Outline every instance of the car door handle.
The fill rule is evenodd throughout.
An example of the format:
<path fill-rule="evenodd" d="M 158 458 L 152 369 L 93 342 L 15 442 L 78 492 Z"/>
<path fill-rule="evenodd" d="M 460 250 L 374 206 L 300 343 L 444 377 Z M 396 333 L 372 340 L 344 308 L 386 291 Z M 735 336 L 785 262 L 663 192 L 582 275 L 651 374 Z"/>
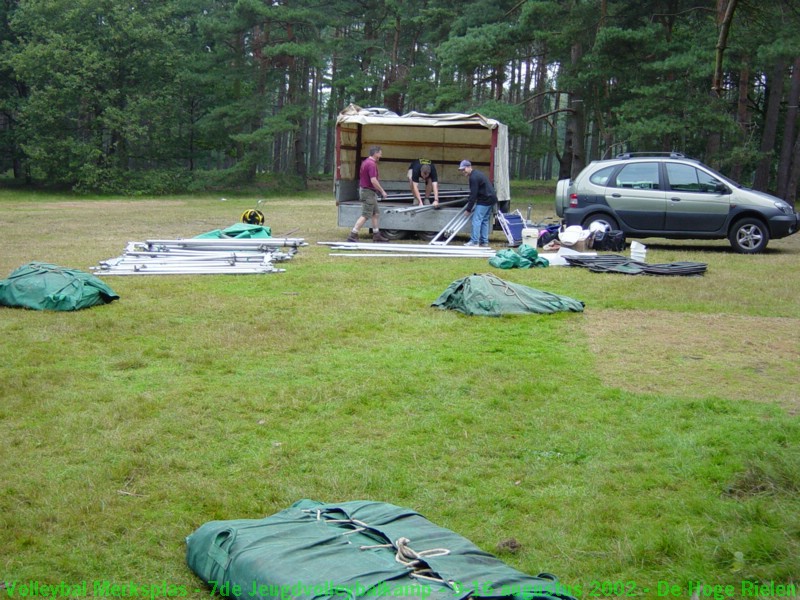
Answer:
<path fill-rule="evenodd" d="M 612 193 L 611 196 L 615 198 L 619 198 L 622 196 L 618 193 Z"/>
<path fill-rule="evenodd" d="M 674 202 L 679 202 L 681 199 L 678 197 L 673 197 L 669 199 Z"/>

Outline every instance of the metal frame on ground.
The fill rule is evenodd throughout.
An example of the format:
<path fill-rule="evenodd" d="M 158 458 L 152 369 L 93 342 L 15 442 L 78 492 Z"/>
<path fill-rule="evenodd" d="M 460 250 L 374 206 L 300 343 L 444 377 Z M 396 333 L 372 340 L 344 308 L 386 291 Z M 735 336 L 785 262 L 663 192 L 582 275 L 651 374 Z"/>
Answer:
<path fill-rule="evenodd" d="M 129 242 L 121 256 L 98 262 L 99 266 L 92 268 L 96 275 L 153 275 L 176 274 L 256 274 L 285 272 L 285 269 L 275 267 L 273 262 L 282 262 L 292 259 L 299 247 L 308 245 L 302 238 L 188 238 L 184 239 L 135 241 Z"/>

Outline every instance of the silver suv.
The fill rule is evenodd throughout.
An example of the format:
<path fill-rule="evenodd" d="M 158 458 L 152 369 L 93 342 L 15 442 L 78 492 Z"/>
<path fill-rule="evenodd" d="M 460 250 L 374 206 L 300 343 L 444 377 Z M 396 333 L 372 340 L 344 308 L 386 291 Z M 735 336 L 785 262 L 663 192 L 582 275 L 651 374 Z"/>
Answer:
<path fill-rule="evenodd" d="M 799 231 L 800 217 L 787 202 L 767 194 L 743 187 L 698 161 L 676 153 L 663 155 L 621 154 L 614 159 L 591 162 L 574 180 L 559 180 L 556 191 L 556 212 L 568 226 L 579 225 L 588 230 L 595 221 L 610 229 L 624 231 L 628 237 L 657 237 L 675 239 L 728 239 L 734 251 L 751 254 L 763 251 L 770 240 L 786 237 Z"/>

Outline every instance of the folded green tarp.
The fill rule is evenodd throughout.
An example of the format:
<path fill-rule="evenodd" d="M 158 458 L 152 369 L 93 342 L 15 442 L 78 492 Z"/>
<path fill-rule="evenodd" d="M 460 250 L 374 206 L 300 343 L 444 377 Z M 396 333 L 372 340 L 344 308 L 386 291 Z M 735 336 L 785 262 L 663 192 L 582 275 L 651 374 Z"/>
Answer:
<path fill-rule="evenodd" d="M 326 504 L 310 500 L 300 500 L 288 508 L 268 518 L 207 522 L 186 538 L 188 566 L 215 592 L 236 598 L 255 598 L 275 600 L 356 600 L 364 598 L 409 596 L 434 600 L 513 597 L 522 600 L 574 600 L 568 589 L 549 573 L 533 577 L 516 570 L 452 531 L 437 526 L 412 510 L 381 502 L 361 501 Z"/>
<path fill-rule="evenodd" d="M 468 315 L 491 316 L 499 316 L 505 314 L 525 314 L 529 313 L 548 314 L 567 311 L 574 312 L 582 312 L 585 304 L 572 298 L 538 290 L 518 284 L 507 282 L 491 274 L 476 274 L 456 281 L 446 289 L 432 305 L 439 308 L 456 310 Z"/>
<path fill-rule="evenodd" d="M 489 264 L 494 267 L 503 269 L 545 267 L 549 267 L 549 261 L 545 258 L 539 256 L 536 248 L 527 244 L 521 244 L 516 251 L 511 248 L 502 249 L 497 252 L 495 256 L 489 259 Z"/>
<path fill-rule="evenodd" d="M 206 238 L 215 239 L 220 238 L 224 239 L 233 238 L 238 239 L 261 238 L 271 238 L 271 228 L 263 225 L 256 225 L 244 223 L 236 223 L 223 230 L 214 230 L 195 236 L 197 238 Z"/>
<path fill-rule="evenodd" d="M 31 262 L 13 271 L 7 279 L 0 281 L 0 305 L 41 310 L 72 311 L 112 302 L 120 297 L 109 286 L 93 275 L 76 270 L 45 263 Z"/>

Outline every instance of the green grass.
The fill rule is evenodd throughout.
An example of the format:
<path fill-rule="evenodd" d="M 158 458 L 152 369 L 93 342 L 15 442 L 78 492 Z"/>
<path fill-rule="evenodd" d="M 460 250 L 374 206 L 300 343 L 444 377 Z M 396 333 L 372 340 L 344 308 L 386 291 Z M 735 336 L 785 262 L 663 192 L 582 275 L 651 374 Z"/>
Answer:
<path fill-rule="evenodd" d="M 798 315 L 800 311 L 800 238 L 774 241 L 765 255 L 748 257 L 730 253 L 725 242 L 646 241 L 650 261 L 695 260 L 710 264 L 702 278 L 629 277 L 562 268 L 498 272 L 479 259 L 338 259 L 316 241 L 343 239 L 329 191 L 290 198 L 270 198 L 261 206 L 276 236 L 292 230 L 310 242 L 278 275 L 111 277 L 104 279 L 122 298 L 112 304 L 69 314 L 0 308 L 0 469 L 0 581 L 169 583 L 185 587 L 194 599 L 209 594 L 185 564 L 185 537 L 207 520 L 262 517 L 305 497 L 329 502 L 366 498 L 408 506 L 490 551 L 513 536 L 523 547 L 498 556 L 525 573 L 551 572 L 589 598 L 599 581 L 633 581 L 640 597 L 653 597 L 659 580 L 687 588 L 689 581 L 735 585 L 752 580 L 800 584 L 800 425 L 798 421 Z M 129 240 L 191 236 L 234 223 L 256 198 L 211 196 L 152 199 L 77 198 L 0 192 L 0 276 L 33 259 L 88 270 L 100 260 L 119 255 Z M 454 279 L 489 270 L 514 282 L 583 300 L 586 313 L 486 319 L 433 309 L 429 306 Z M 513 207 L 546 217 L 551 197 L 536 190 Z"/>

